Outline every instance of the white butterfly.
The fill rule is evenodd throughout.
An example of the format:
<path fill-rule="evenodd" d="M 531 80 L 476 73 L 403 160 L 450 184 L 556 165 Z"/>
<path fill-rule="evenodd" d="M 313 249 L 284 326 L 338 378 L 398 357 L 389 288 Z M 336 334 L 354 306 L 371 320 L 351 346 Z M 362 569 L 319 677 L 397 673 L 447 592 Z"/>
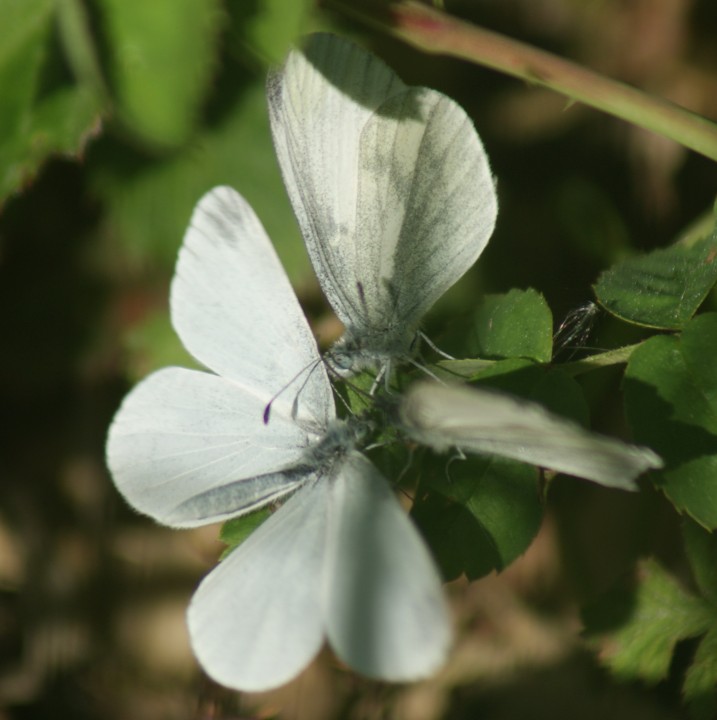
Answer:
<path fill-rule="evenodd" d="M 435 301 L 464 274 L 482 252 L 494 228 L 497 212 L 497 199 L 486 154 L 470 119 L 457 104 L 437 91 L 405 85 L 384 63 L 355 45 L 333 35 L 312 35 L 304 51 L 291 53 L 283 69 L 270 77 L 268 84 L 270 118 L 274 142 L 287 190 L 317 275 L 326 296 L 347 331 L 327 356 L 334 368 L 347 374 L 366 368 L 389 370 L 392 359 L 407 359 L 415 348 L 418 323 Z"/>
<path fill-rule="evenodd" d="M 413 384 L 400 401 L 399 414 L 402 427 L 413 439 L 441 451 L 453 447 L 469 452 L 494 454 L 518 460 L 594 481 L 605 486 L 631 490 L 637 489 L 635 478 L 644 471 L 662 467 L 662 460 L 648 448 L 634 446 L 586 430 L 574 423 L 551 413 L 538 404 L 498 392 L 465 385 L 444 385 L 425 381 Z"/>
<path fill-rule="evenodd" d="M 209 675 L 224 685 L 248 691 L 266 690 L 290 680 L 306 666 L 327 638 L 340 659 L 365 675 L 388 680 L 409 680 L 430 674 L 444 661 L 450 641 L 450 627 L 438 573 L 424 542 L 374 466 L 353 448 L 354 429 L 336 420 L 332 391 L 309 326 L 263 227 L 247 203 L 231 188 L 217 188 L 205 196 L 196 207 L 180 253 L 171 290 L 171 321 L 187 349 L 215 374 L 178 368 L 163 369 L 145 379 L 126 397 L 110 429 L 106 455 L 116 486 L 134 508 L 169 526 L 190 527 L 238 516 L 293 491 L 289 500 L 208 575 L 198 588 L 187 614 L 193 650 Z M 265 413 L 273 399 L 268 423 Z"/>

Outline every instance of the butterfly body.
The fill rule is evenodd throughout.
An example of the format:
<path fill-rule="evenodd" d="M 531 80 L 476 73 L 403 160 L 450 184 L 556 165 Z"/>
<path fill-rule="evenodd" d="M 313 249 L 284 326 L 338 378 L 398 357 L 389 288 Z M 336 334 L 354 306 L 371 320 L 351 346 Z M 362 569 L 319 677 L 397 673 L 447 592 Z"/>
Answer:
<path fill-rule="evenodd" d="M 304 668 L 327 640 L 342 660 L 363 674 L 387 680 L 411 680 L 431 674 L 444 660 L 452 637 L 439 574 L 426 545 L 379 472 L 357 449 L 372 427 L 361 418 L 338 419 L 330 381 L 305 317 L 263 227 L 245 200 L 231 188 L 219 187 L 208 193 L 196 207 L 179 254 L 171 295 L 172 322 L 184 344 L 211 372 L 168 367 L 149 376 L 129 393 L 111 425 L 106 455 L 116 486 L 134 508 L 169 526 L 190 527 L 237 517 L 269 503 L 284 503 L 202 581 L 189 606 L 188 621 L 192 648 L 207 672 L 217 681 L 241 690 L 266 690 L 288 681 Z"/>

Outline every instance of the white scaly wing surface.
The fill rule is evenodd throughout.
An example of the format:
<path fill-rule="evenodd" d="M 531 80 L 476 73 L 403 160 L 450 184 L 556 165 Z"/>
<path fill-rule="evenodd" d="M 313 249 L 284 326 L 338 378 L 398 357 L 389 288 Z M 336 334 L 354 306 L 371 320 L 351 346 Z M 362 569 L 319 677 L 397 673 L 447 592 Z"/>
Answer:
<path fill-rule="evenodd" d="M 635 478 L 645 470 L 662 467 L 662 460 L 650 449 L 631 445 L 589 431 L 570 421 L 552 414 L 537 404 L 493 391 L 467 386 L 447 386 L 436 383 L 422 382 L 413 385 L 402 399 L 399 411 L 402 426 L 409 436 L 440 451 L 453 447 L 470 452 L 494 454 L 522 461 L 590 480 L 603 485 L 628 490 L 636 489 Z"/>
<path fill-rule="evenodd" d="M 330 35 L 312 35 L 303 53 L 292 51 L 283 69 L 269 78 L 268 91 L 273 138 L 287 189 L 322 288 L 354 343 L 379 356 L 405 353 L 419 320 L 432 303 L 470 267 L 486 245 L 496 221 L 497 200 L 487 158 L 470 119 L 455 102 L 435 91 L 407 86 L 381 61 L 346 40 Z"/>
<path fill-rule="evenodd" d="M 328 594 L 326 606 L 329 641 L 339 657 L 353 668 L 368 676 L 390 681 L 408 681 L 428 676 L 442 665 L 447 656 L 451 640 L 450 622 L 437 568 L 418 531 L 397 501 L 385 480 L 365 457 L 353 451 L 337 471 L 331 482 L 331 496 L 327 548 L 329 554 L 325 587 Z"/>
<path fill-rule="evenodd" d="M 218 521 L 250 511 L 292 490 L 303 480 L 294 473 L 279 473 L 300 460 L 307 446 L 318 438 L 304 430 L 290 417 L 277 412 L 266 425 L 263 421 L 265 402 L 229 380 L 208 373 L 178 368 L 166 368 L 151 375 L 135 387 L 125 399 L 110 428 L 107 450 L 107 459 L 115 484 L 130 505 L 163 524 L 178 527 L 189 527 Z"/>
<path fill-rule="evenodd" d="M 326 636 L 339 657 L 357 671 L 372 677 L 393 681 L 414 680 L 429 675 L 445 661 L 452 635 L 438 572 L 422 539 L 376 469 L 360 454 L 353 452 L 305 483 L 291 498 L 203 581 L 189 606 L 188 617 L 192 647 L 207 673 L 220 683 L 245 691 L 260 691 L 279 686 L 295 677 L 314 657 Z"/>
<path fill-rule="evenodd" d="M 220 375 L 170 368 L 151 375 L 129 393 L 109 430 L 107 458 L 116 486 L 134 508 L 172 526 L 196 526 L 247 512 L 295 488 L 302 481 L 296 472 L 281 473 L 299 461 L 307 447 L 323 437 L 335 413 L 329 381 L 306 319 L 268 237 L 248 204 L 233 189 L 220 187 L 207 194 L 196 207 L 179 256 L 171 297 L 172 320 L 184 344 L 195 357 Z M 268 423 L 264 422 L 267 404 L 278 393 Z"/>
<path fill-rule="evenodd" d="M 265 403 L 282 391 L 272 407 L 272 412 L 290 413 L 294 400 L 298 401 L 298 416 L 324 428 L 334 416 L 333 399 L 325 369 L 320 363 L 316 343 L 287 276 L 263 227 L 250 206 L 237 192 L 228 187 L 217 187 L 203 197 L 195 209 L 180 252 L 171 291 L 171 314 L 173 324 L 185 347 L 201 362 L 216 373 L 232 380 Z"/>
<path fill-rule="evenodd" d="M 212 678 L 226 686 L 245 691 L 262 691 L 284 684 L 298 674 L 318 652 L 325 637 L 322 598 L 326 545 L 326 528 L 329 497 L 328 482 L 321 480 L 308 482 L 202 581 L 189 606 L 188 623 L 192 648 L 203 667 Z"/>

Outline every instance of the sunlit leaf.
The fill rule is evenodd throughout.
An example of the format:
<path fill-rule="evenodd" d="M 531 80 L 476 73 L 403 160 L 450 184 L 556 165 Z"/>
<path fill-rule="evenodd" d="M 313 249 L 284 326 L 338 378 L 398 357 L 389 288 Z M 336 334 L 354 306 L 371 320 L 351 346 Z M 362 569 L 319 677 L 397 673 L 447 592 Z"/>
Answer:
<path fill-rule="evenodd" d="M 504 295 L 494 295 L 486 297 L 476 312 L 474 324 L 475 337 L 471 349 L 478 356 L 492 359 L 519 357 L 532 359 L 539 362 L 549 362 L 552 355 L 552 314 L 543 296 L 533 289 L 522 290 L 514 289 Z"/>
<path fill-rule="evenodd" d="M 250 534 L 262 524 L 271 514 L 271 508 L 265 507 L 254 512 L 230 520 L 223 523 L 220 532 L 219 539 L 228 546 L 223 552 L 220 559 L 224 559 L 229 553 L 247 539 Z"/>
<path fill-rule="evenodd" d="M 697 647 L 691 666 L 688 668 L 683 686 L 683 695 L 690 707 L 690 714 L 693 720 L 713 720 L 717 711 L 717 626 L 713 625 Z M 717 617 L 717 607 L 714 613 Z"/>
<path fill-rule="evenodd" d="M 682 329 L 695 313 L 717 280 L 717 231 L 710 236 L 690 246 L 676 245 L 626 260 L 612 267 L 599 277 L 594 289 L 600 304 L 613 314 L 627 321 L 646 326 L 663 329 Z"/>

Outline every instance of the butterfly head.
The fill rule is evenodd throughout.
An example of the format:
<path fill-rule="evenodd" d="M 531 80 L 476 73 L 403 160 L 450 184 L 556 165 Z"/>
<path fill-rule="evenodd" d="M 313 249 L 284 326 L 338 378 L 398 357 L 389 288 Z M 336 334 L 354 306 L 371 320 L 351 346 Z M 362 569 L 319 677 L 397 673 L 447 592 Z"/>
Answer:
<path fill-rule="evenodd" d="M 371 371 L 383 375 L 392 363 L 408 361 L 413 353 L 415 333 L 398 332 L 395 327 L 385 327 L 370 333 L 362 332 L 349 328 L 341 339 L 332 346 L 325 356 L 329 369 L 342 379 L 365 371 Z"/>

